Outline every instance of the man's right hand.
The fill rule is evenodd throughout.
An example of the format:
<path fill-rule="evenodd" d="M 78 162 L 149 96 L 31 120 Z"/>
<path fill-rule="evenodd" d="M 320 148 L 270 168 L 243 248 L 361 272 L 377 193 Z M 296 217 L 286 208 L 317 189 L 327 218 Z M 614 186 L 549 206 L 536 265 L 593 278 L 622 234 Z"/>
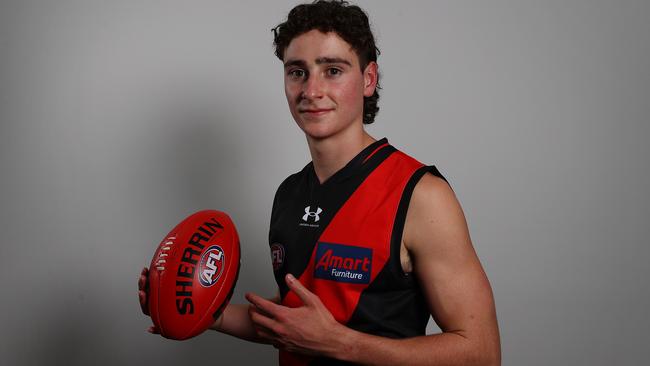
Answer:
<path fill-rule="evenodd" d="M 150 316 L 147 303 L 149 286 L 148 277 L 149 270 L 146 266 L 142 270 L 138 280 L 138 294 L 140 306 L 142 311 L 145 315 Z M 147 329 L 147 331 L 153 334 L 158 334 L 160 333 L 158 329 L 154 324 Z"/>
<path fill-rule="evenodd" d="M 256 342 L 265 343 L 264 340 L 258 338 L 256 332 L 250 319 L 249 311 L 256 309 L 250 309 L 251 305 L 239 304 L 228 304 L 219 318 L 215 320 L 214 324 L 210 328 L 214 330 L 240 338 Z M 149 269 L 145 266 L 142 270 L 138 280 L 138 293 L 139 301 L 143 314 L 150 316 L 147 302 L 148 298 L 149 284 L 148 279 Z M 154 324 L 147 329 L 148 332 L 155 334 L 160 334 L 159 330 Z M 279 304 L 279 293 L 276 297 L 270 300 Z M 225 321 L 226 317 L 229 320 Z"/>

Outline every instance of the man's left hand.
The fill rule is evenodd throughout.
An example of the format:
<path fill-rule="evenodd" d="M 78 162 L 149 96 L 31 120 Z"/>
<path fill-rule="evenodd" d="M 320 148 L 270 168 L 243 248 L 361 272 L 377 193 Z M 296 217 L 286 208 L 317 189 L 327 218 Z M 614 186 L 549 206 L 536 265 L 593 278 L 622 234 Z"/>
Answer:
<path fill-rule="evenodd" d="M 259 337 L 264 339 L 277 348 L 293 352 L 311 355 L 333 356 L 338 350 L 339 345 L 344 344 L 342 340 L 346 334 L 347 328 L 336 321 L 334 317 L 321 301 L 319 297 L 308 290 L 292 275 L 288 274 L 285 279 L 289 287 L 303 302 L 303 306 L 295 308 L 288 307 L 274 303 L 252 293 L 246 293 L 246 299 L 253 305 L 249 309 L 249 314 Z"/>

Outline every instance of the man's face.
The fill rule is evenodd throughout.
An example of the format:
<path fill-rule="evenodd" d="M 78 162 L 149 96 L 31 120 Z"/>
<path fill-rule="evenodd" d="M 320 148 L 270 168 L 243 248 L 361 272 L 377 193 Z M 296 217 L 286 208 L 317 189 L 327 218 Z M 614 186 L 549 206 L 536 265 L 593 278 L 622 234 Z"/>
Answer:
<path fill-rule="evenodd" d="M 362 126 L 363 97 L 373 95 L 376 85 L 377 65 L 373 61 L 361 73 L 358 57 L 350 45 L 335 33 L 323 33 L 317 30 L 312 30 L 293 39 L 284 53 L 284 70 L 285 92 L 291 113 L 299 126 L 310 138 L 323 139 Z"/>

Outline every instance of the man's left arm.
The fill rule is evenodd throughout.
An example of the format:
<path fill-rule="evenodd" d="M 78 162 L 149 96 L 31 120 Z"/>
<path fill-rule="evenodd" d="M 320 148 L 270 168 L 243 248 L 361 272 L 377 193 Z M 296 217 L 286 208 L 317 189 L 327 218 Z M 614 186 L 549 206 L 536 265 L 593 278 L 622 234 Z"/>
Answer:
<path fill-rule="evenodd" d="M 442 179 L 426 174 L 416 186 L 411 199 L 404 230 L 404 243 L 410 254 L 414 268 L 434 318 L 443 333 L 403 339 L 393 339 L 366 334 L 346 327 L 335 320 L 316 295 L 310 292 L 298 281 L 292 278 L 287 279 L 288 286 L 302 299 L 305 306 L 293 309 L 270 303 L 252 293 L 246 296 L 261 312 L 252 314 L 251 319 L 258 325 L 263 337 L 268 337 L 276 346 L 290 351 L 325 356 L 366 365 L 500 365 L 500 341 L 493 296 L 489 283 L 471 243 L 467 226 L 462 210 L 452 190 Z"/>
<path fill-rule="evenodd" d="M 408 210 L 403 239 L 412 261 L 414 270 L 428 303 L 432 314 L 442 333 L 400 340 L 388 340 L 384 338 L 361 335 L 355 335 L 353 343 L 356 349 L 351 353 L 354 362 L 371 365 L 393 364 L 426 365 L 500 365 L 500 342 L 494 302 L 490 285 L 472 245 L 462 209 L 449 185 L 442 179 L 426 174 L 416 186 Z"/>

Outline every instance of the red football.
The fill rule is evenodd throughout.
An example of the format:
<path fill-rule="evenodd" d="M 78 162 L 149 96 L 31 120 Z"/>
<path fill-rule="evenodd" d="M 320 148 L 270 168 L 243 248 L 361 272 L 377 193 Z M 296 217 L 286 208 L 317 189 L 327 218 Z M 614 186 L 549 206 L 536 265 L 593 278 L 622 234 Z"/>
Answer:
<path fill-rule="evenodd" d="M 240 247 L 238 234 L 232 221 L 226 213 L 214 210 L 203 210 L 191 215 L 178 224 L 162 241 L 155 252 L 150 266 L 148 304 L 151 318 L 164 337 L 177 340 L 188 339 L 201 333 L 214 323 L 227 304 L 233 292 L 240 268 Z"/>

